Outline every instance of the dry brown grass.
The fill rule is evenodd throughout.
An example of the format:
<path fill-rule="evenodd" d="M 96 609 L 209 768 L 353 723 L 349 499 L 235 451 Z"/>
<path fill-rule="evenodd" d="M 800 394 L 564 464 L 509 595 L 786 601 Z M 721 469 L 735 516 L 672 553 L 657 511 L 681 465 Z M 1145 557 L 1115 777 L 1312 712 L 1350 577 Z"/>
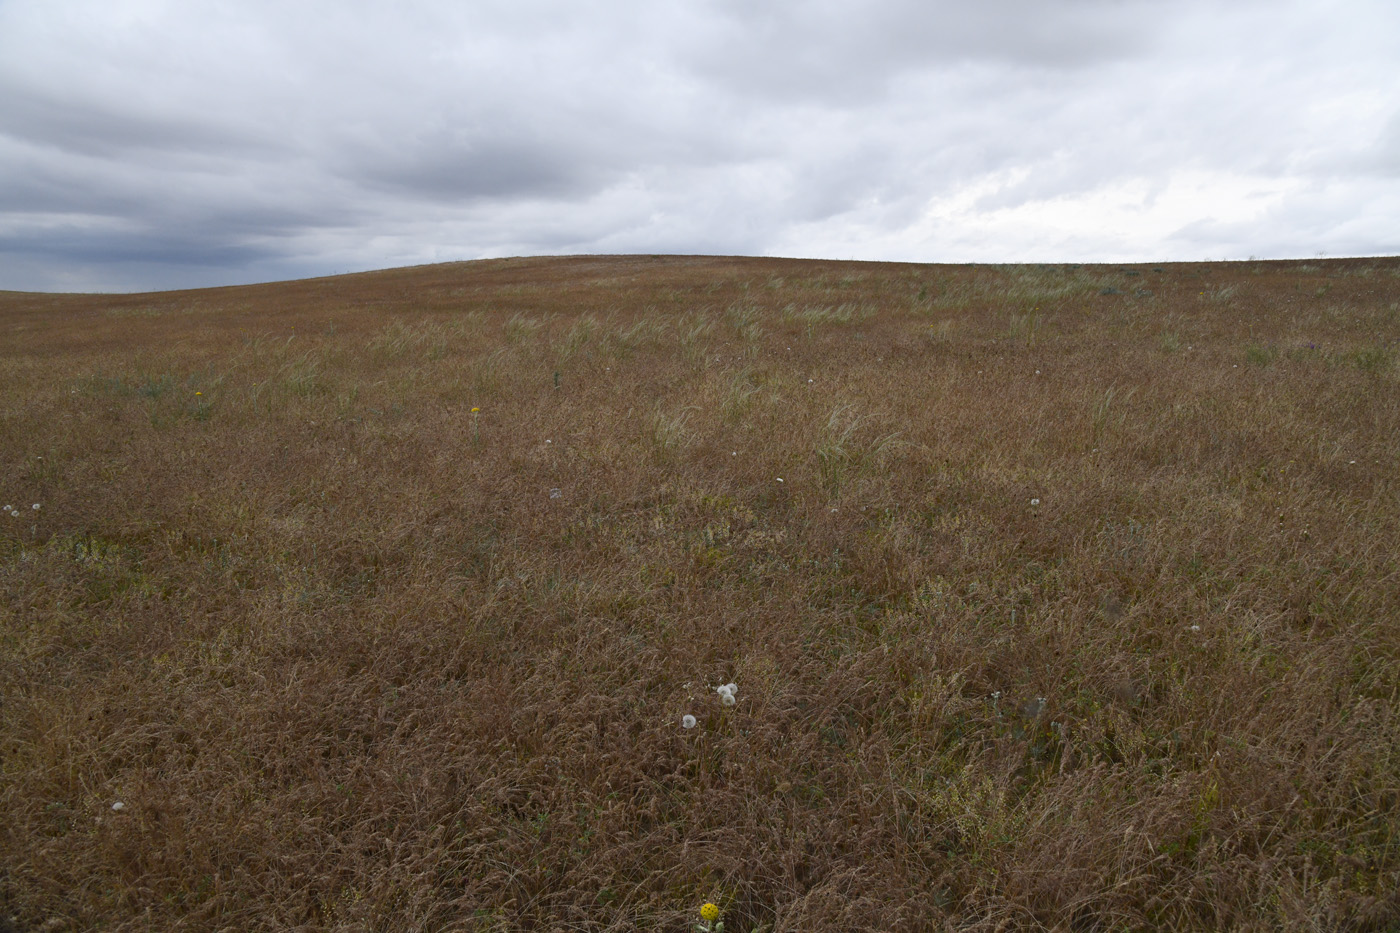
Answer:
<path fill-rule="evenodd" d="M 0 912 L 22 930 L 689 930 L 706 899 L 725 907 L 728 932 L 834 930 L 1395 929 L 1400 920 L 1400 259 L 1108 267 L 933 266 L 707 258 L 593 257 L 454 264 L 267 286 L 130 296 L 0 294 L 0 497 L 20 514 L 0 516 Z M 711 687 L 733 680 L 740 703 L 724 710 Z"/>

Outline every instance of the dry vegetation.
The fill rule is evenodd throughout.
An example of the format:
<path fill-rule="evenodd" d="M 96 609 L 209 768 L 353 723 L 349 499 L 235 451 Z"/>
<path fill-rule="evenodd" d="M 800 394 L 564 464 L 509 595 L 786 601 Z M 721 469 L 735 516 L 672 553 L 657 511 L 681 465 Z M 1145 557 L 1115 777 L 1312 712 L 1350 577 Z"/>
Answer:
<path fill-rule="evenodd" d="M 724 907 L 727 933 L 858 930 L 1395 929 L 1400 920 L 1400 259 L 1076 267 L 950 266 L 639 257 L 486 261 L 245 288 L 125 296 L 0 294 L 0 504 L 0 710 L 0 914 L 30 930 L 690 930 L 707 899 Z M 738 705 L 722 708 L 712 687 L 737 682 Z"/>

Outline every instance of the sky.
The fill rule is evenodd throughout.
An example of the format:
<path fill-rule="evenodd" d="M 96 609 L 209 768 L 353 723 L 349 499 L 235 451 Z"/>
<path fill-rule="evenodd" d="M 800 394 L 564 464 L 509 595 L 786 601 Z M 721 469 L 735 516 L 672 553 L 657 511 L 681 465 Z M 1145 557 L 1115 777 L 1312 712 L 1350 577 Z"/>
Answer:
<path fill-rule="evenodd" d="M 686 0 L 379 0 L 0 0 L 0 290 L 129 291 L 226 285 L 495 256 L 619 253 L 723 254 L 933 262 L 1127 262 L 1400 254 L 1400 5 L 1391 0 Z"/>

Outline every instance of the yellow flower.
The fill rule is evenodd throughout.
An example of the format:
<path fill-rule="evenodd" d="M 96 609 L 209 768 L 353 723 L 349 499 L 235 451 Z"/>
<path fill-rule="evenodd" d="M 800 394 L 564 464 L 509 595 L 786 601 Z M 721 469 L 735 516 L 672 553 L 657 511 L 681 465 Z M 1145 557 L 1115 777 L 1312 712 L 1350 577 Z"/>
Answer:
<path fill-rule="evenodd" d="M 477 413 L 481 410 L 480 409 L 479 407 L 475 407 L 471 408 L 471 413 Z"/>
<path fill-rule="evenodd" d="M 706 903 L 701 907 L 700 912 L 701 918 L 708 922 L 714 922 L 720 917 L 720 908 L 713 903 Z"/>

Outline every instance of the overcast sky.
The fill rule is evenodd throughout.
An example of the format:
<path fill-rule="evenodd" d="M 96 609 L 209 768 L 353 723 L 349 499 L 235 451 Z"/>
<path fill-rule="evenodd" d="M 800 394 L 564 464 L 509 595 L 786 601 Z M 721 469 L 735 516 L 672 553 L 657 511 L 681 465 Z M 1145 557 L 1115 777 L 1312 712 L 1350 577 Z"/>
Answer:
<path fill-rule="evenodd" d="M 704 253 L 954 262 L 1194 260 L 1400 254 L 1400 4 L 1392 0 L 803 0 L 683 0 L 533 2 L 529 0 L 0 0 L 0 289 L 127 290 L 235 284 L 457 259 L 563 253 Z"/>

